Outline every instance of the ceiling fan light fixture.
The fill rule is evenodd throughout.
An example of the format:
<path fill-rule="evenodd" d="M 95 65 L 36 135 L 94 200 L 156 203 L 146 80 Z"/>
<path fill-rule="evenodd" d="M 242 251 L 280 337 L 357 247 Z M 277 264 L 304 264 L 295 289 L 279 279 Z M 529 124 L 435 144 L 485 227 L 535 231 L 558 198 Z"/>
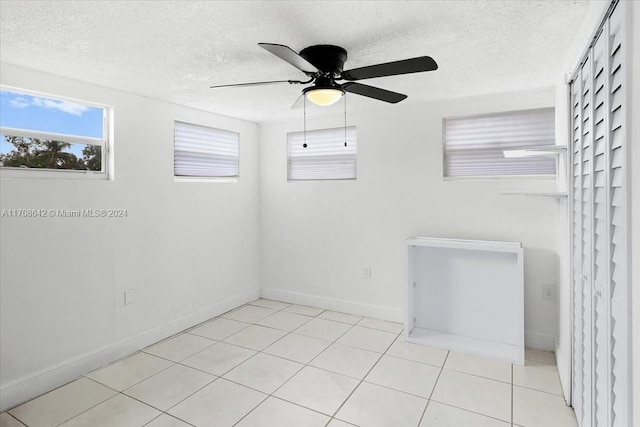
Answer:
<path fill-rule="evenodd" d="M 314 104 L 320 106 L 329 106 L 336 103 L 344 94 L 344 90 L 340 88 L 334 87 L 311 87 L 304 91 L 304 93 L 308 100 Z"/>

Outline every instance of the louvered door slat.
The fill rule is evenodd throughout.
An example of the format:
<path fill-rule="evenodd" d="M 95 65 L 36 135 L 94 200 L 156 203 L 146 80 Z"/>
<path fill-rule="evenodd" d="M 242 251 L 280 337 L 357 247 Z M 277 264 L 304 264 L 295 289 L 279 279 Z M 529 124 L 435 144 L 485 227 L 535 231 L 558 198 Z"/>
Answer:
<path fill-rule="evenodd" d="M 573 174 L 572 199 L 573 210 L 572 215 L 573 263 L 573 301 L 572 320 L 573 324 L 572 381 L 572 393 L 577 420 L 583 419 L 582 403 L 584 383 L 583 378 L 583 332 L 584 319 L 582 291 L 582 223 L 581 219 L 582 205 L 582 160 L 581 127 L 582 97 L 580 96 L 578 82 L 571 85 L 572 126 L 571 143 L 573 148 L 572 163 Z"/>
<path fill-rule="evenodd" d="M 627 120 L 628 48 L 624 29 L 629 20 L 628 5 L 623 1 L 612 6 L 599 34 L 571 84 L 571 113 L 572 221 L 573 340 L 572 401 L 579 426 L 629 426 L 631 421 L 629 378 L 630 373 L 628 309 L 629 293 L 629 209 L 627 189 Z"/>
<path fill-rule="evenodd" d="M 630 372 L 628 356 L 629 349 L 628 328 L 628 280 L 629 276 L 627 266 L 629 229 L 627 219 L 628 206 L 625 181 L 626 171 L 625 161 L 626 157 L 626 128 L 625 124 L 627 112 L 626 101 L 627 88 L 625 86 L 627 68 L 624 63 L 627 49 L 624 27 L 625 13 L 622 6 L 618 3 L 605 26 L 609 43 L 609 91 L 612 95 L 609 105 L 609 126 L 610 132 L 608 140 L 609 198 L 610 221 L 609 226 L 609 258 L 608 262 L 610 303 L 609 309 L 610 337 L 610 416 L 612 426 L 628 426 L 630 421 L 629 387 L 628 380 Z"/>
<path fill-rule="evenodd" d="M 608 270 L 607 265 L 608 253 L 607 230 L 608 219 L 607 186 L 607 174 L 606 125 L 607 97 L 603 97 L 602 101 L 594 106 L 593 115 L 599 118 L 600 131 L 602 135 L 594 144 L 593 174 L 594 172 L 593 203 L 594 220 L 593 225 L 593 283 L 592 287 L 593 297 L 593 359 L 592 373 L 593 405 L 592 409 L 594 426 L 609 426 L 609 395 L 608 391 L 609 371 L 609 347 Z M 595 79 L 594 84 L 599 85 L 599 93 L 607 94 L 608 83 L 606 78 L 607 60 L 605 49 L 606 36 L 601 33 L 593 47 L 593 56 L 594 70 L 600 70 L 601 79 Z"/>
<path fill-rule="evenodd" d="M 583 321 L 582 347 L 584 352 L 582 356 L 582 374 L 584 379 L 591 379 L 593 363 L 592 353 L 593 349 L 593 324 L 594 320 L 592 287 L 593 269 L 593 250 L 592 246 L 593 226 L 592 201 L 592 160 L 590 119 L 591 115 L 590 102 L 590 88 L 592 81 L 591 67 L 592 67 L 591 57 L 587 57 L 580 74 L 581 96 L 581 105 L 582 105 L 580 134 L 582 150 L 581 187 L 581 214 L 582 278 L 581 282 Z M 583 407 L 591 407 L 593 403 L 593 389 L 589 383 L 585 382 L 582 389 L 582 397 Z M 583 424 L 589 424 L 592 413 L 585 412 L 582 419 Z"/>

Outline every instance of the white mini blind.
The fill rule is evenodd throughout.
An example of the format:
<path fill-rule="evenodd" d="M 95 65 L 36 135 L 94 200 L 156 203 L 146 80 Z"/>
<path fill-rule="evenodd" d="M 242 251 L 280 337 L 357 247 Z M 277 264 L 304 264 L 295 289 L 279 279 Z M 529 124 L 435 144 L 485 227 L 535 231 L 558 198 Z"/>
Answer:
<path fill-rule="evenodd" d="M 347 127 L 345 132 L 345 128 L 340 128 L 316 130 L 304 132 L 288 133 L 288 179 L 292 181 L 299 180 L 343 180 L 356 179 L 357 173 L 357 133 L 355 127 Z"/>
<path fill-rule="evenodd" d="M 174 128 L 174 175 L 185 177 L 237 177 L 239 173 L 238 161 L 239 153 L 238 133 L 222 130 L 176 121 Z"/>
<path fill-rule="evenodd" d="M 552 175 L 556 173 L 555 159 L 550 157 L 535 157 L 505 158 L 503 150 L 532 148 L 538 146 L 555 145 L 555 113 L 554 108 L 538 109 L 443 119 L 444 159 L 444 176 L 449 177 L 481 177 L 531 175 Z"/>

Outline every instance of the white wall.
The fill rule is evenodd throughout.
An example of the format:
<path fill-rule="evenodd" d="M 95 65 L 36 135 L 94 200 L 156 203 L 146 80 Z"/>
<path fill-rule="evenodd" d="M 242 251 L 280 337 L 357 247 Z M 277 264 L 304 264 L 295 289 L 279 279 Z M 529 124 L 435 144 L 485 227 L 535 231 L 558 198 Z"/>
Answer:
<path fill-rule="evenodd" d="M 640 52 L 640 4 L 631 1 L 633 29 L 630 52 L 632 56 L 632 65 L 630 75 L 632 85 L 631 96 L 631 107 L 629 117 L 631 133 L 629 141 L 633 141 L 629 146 L 631 182 L 631 224 L 632 228 L 631 241 L 631 285 L 632 299 L 631 303 L 632 309 L 632 358 L 633 414 L 634 426 L 640 426 L 640 146 L 640 122 L 638 118 L 640 114 Z"/>
<path fill-rule="evenodd" d="M 421 233 L 432 236 L 522 242 L 525 249 L 525 325 L 528 344 L 537 347 L 553 349 L 557 326 L 555 301 L 543 300 L 542 285 L 558 283 L 559 263 L 556 230 L 556 218 L 559 202 L 553 198 L 499 195 L 502 190 L 540 189 L 555 190 L 555 181 L 522 179 L 469 181 L 444 181 L 442 177 L 442 117 L 554 106 L 554 91 L 504 94 L 477 98 L 436 102 L 415 106 L 390 105 L 381 113 L 348 116 L 348 125 L 356 125 L 358 134 L 358 179 L 354 181 L 332 182 L 287 182 L 287 132 L 302 130 L 302 117 L 296 122 L 261 125 L 260 129 L 261 259 L 261 288 L 264 295 L 295 302 L 320 305 L 398 321 L 403 321 L 404 300 L 405 238 Z M 310 121 L 308 129 L 342 126 L 342 117 Z M 362 268 L 372 266 L 372 279 L 362 279 Z"/>
<path fill-rule="evenodd" d="M 111 181 L 19 179 L 0 179 L 0 209 L 36 208 L 41 209 L 117 208 L 129 210 L 126 218 L 97 219 L 93 218 L 1 218 L 0 344 L 2 409 L 34 396 L 127 353 L 212 317 L 258 296 L 258 157 L 257 128 L 254 124 L 3 64 L 0 73 L 2 84 L 105 104 L 112 106 L 115 123 L 114 147 L 115 159 L 115 179 Z M 240 132 L 240 182 L 175 182 L 173 175 L 173 120 L 180 120 Z M 135 304 L 124 306 L 123 292 L 134 288 Z"/>

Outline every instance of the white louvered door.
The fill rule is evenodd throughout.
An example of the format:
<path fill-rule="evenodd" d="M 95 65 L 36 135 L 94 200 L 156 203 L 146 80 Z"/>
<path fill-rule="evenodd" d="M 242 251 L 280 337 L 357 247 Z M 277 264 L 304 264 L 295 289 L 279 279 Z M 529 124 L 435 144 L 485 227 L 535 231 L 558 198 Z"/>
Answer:
<path fill-rule="evenodd" d="M 629 314 L 628 213 L 626 156 L 627 134 L 626 75 L 627 71 L 624 2 L 612 8 L 600 32 L 571 83 L 571 104 L 572 233 L 573 331 L 572 402 L 580 426 L 629 426 L 631 421 L 629 379 L 630 374 L 629 345 Z"/>

